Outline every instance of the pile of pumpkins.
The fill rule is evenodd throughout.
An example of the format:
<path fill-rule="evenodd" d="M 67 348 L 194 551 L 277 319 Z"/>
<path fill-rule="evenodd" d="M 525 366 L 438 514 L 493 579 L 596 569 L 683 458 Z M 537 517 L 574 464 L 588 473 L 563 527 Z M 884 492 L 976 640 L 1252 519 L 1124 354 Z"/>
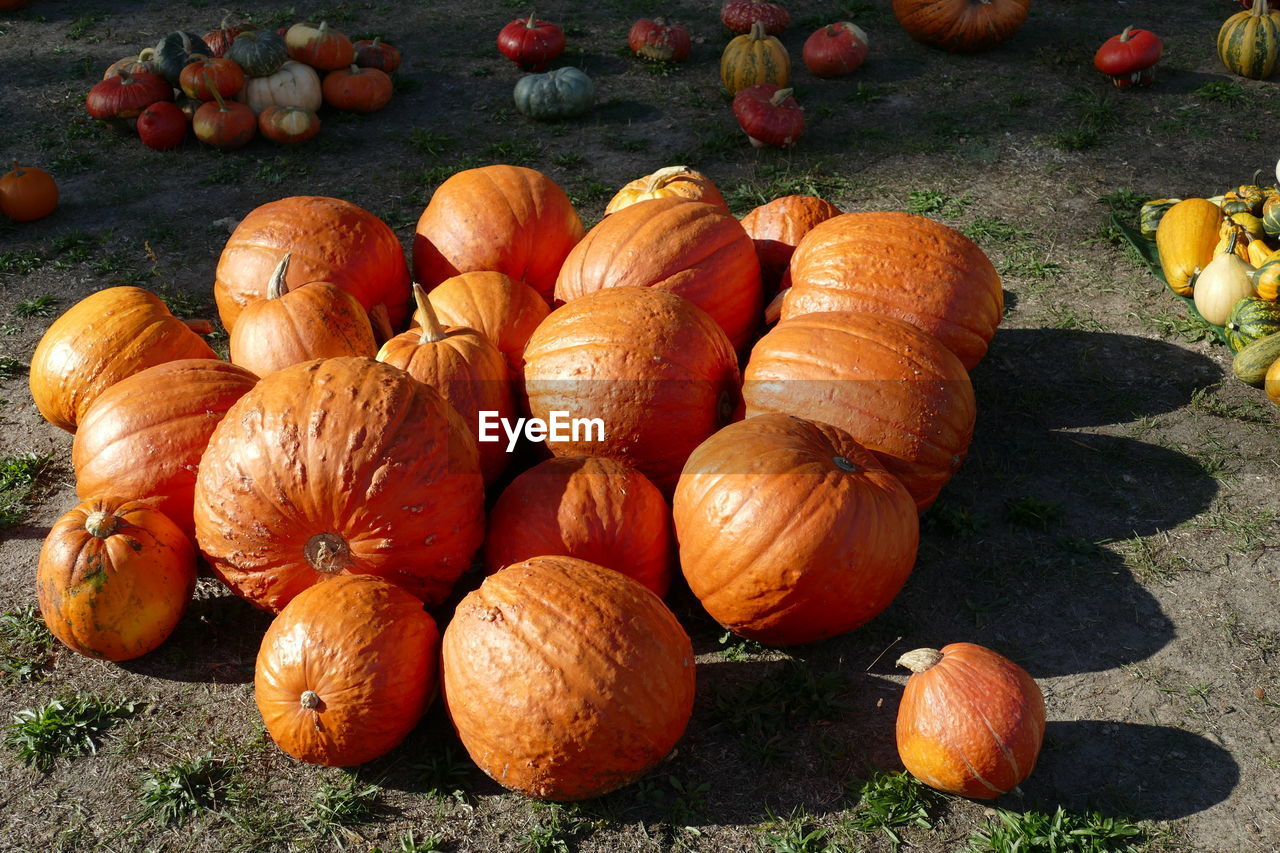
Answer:
<path fill-rule="evenodd" d="M 281 145 L 299 144 L 313 138 L 320 130 L 319 109 L 323 103 L 336 109 L 367 113 L 383 108 L 393 95 L 391 75 L 400 64 L 400 51 L 378 39 L 355 41 L 327 24 L 299 23 L 278 31 L 261 31 L 248 22 L 234 23 L 224 18 L 220 27 L 203 35 L 178 30 L 163 37 L 156 46 L 112 63 L 85 97 L 88 115 L 137 132 L 143 143 L 161 151 L 181 145 L 189 130 L 202 142 L 225 149 L 242 147 L 259 134 Z"/>
<path fill-rule="evenodd" d="M 663 600 L 677 570 L 711 617 L 737 635 L 777 647 L 814 642 L 859 628 L 892 602 L 916 561 L 920 514 L 964 461 L 975 425 L 975 398 L 968 371 L 982 359 L 1003 315 L 1001 280 L 985 254 L 959 231 L 904 212 L 843 212 L 816 196 L 778 197 L 737 220 L 710 178 L 675 166 L 624 185 L 589 232 L 561 187 L 535 169 L 496 165 L 462 171 L 442 182 L 419 218 L 408 264 L 395 233 L 374 215 L 338 198 L 288 197 L 255 208 L 235 228 L 218 261 L 212 290 L 231 345 L 227 362 L 149 291 L 117 286 L 89 295 L 50 325 L 30 364 L 31 395 L 45 418 L 72 433 L 78 506 L 54 525 L 40 554 L 37 597 L 50 630 L 72 650 L 118 661 L 158 648 L 179 620 L 201 564 L 245 601 L 276 614 L 256 658 L 255 697 L 270 736 L 290 756 L 325 765 L 356 765 L 389 751 L 408 734 L 438 692 L 471 759 L 503 786 L 548 800 L 596 797 L 635 780 L 666 757 L 684 731 L 694 708 L 695 660 L 689 636 Z M 992 798 L 1016 786 L 1033 768 L 1044 730 L 1044 701 L 1034 680 L 997 652 L 962 642 L 902 656 L 910 676 L 898 716 L 902 762 L 929 785 L 968 796 Z M 501 420 L 497 441 L 485 439 L 485 418 Z"/>

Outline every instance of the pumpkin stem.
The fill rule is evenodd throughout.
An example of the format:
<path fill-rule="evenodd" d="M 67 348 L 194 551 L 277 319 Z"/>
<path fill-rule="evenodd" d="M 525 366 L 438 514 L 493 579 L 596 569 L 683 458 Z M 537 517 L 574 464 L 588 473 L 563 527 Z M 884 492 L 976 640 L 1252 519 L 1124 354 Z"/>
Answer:
<path fill-rule="evenodd" d="M 536 23 L 535 14 L 531 9 L 531 13 L 525 26 L 529 29 L 536 29 Z"/>
<path fill-rule="evenodd" d="M 858 473 L 863 470 L 857 464 L 842 456 L 835 456 L 832 460 L 836 467 L 843 471 L 851 473 Z"/>
<path fill-rule="evenodd" d="M 309 710 L 316 710 L 319 706 L 320 700 L 318 694 L 314 691 L 308 689 L 303 692 L 300 697 L 300 704 L 302 708 Z"/>
<path fill-rule="evenodd" d="M 427 296 L 425 289 L 419 284 L 415 282 L 413 286 L 413 293 L 416 305 L 415 318 L 421 327 L 421 334 L 419 340 L 419 346 L 444 340 L 447 336 L 446 331 L 440 323 L 437 315 Z"/>
<path fill-rule="evenodd" d="M 272 274 L 267 287 L 267 299 L 278 299 L 288 292 L 288 288 L 285 282 L 287 272 L 291 259 L 291 253 L 287 252 L 278 263 Z"/>
<path fill-rule="evenodd" d="M 146 63 L 153 61 L 156 55 L 156 52 L 154 48 L 149 47 L 141 50 L 136 58 L 141 62 Z"/>
<path fill-rule="evenodd" d="M 1132 25 L 1125 28 L 1120 35 L 1119 39 L 1122 43 L 1131 40 L 1131 33 L 1133 29 Z"/>
<path fill-rule="evenodd" d="M 112 513 L 102 510 L 95 510 L 88 515 L 84 524 L 85 530 L 91 535 L 98 539 L 107 539 L 115 533 L 119 526 L 120 519 Z"/>
<path fill-rule="evenodd" d="M 763 22 L 759 20 L 754 20 L 749 35 L 750 40 L 755 41 L 764 40 L 766 36 L 765 30 Z"/>
<path fill-rule="evenodd" d="M 322 21 L 318 28 L 318 33 L 322 36 L 327 34 L 327 21 Z"/>
<path fill-rule="evenodd" d="M 121 85 L 129 85 L 133 83 L 132 76 L 130 72 L 125 68 L 122 67 L 116 71 L 121 80 Z"/>
<path fill-rule="evenodd" d="M 940 651 L 929 648 L 921 648 L 906 653 L 897 660 L 896 665 L 910 669 L 914 673 L 921 673 L 926 671 L 939 663 L 944 657 Z"/>
<path fill-rule="evenodd" d="M 656 191 L 666 179 L 672 178 L 687 171 L 687 166 L 680 165 L 661 168 L 650 175 L 646 183 L 645 190 L 648 194 Z"/>
<path fill-rule="evenodd" d="M 228 111 L 227 106 L 219 90 L 212 82 L 207 71 L 202 71 L 202 78 L 206 88 L 210 91 L 218 105 L 220 113 Z"/>
<path fill-rule="evenodd" d="M 18 177 L 22 177 L 25 173 L 21 168 L 18 160 L 15 158 L 12 162 L 12 173 Z"/>
<path fill-rule="evenodd" d="M 304 548 L 304 556 L 310 566 L 317 571 L 326 574 L 339 574 L 354 564 L 348 543 L 341 536 L 331 533 L 321 533 L 311 537 Z"/>
<path fill-rule="evenodd" d="M 792 95 L 794 89 L 788 88 L 779 90 L 770 98 L 769 105 L 776 107 L 781 105 L 786 99 Z"/>

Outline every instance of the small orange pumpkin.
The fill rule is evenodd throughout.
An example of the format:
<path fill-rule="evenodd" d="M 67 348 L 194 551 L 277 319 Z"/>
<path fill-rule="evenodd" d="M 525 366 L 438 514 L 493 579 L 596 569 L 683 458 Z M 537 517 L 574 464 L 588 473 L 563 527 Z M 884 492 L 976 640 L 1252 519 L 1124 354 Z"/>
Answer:
<path fill-rule="evenodd" d="M 448 325 L 469 327 L 482 333 L 496 345 L 506 360 L 513 383 L 523 386 L 524 351 L 530 336 L 551 311 L 546 301 L 532 288 L 501 273 L 478 271 L 450 277 L 429 292 L 428 298 L 440 321 Z"/>
<path fill-rule="evenodd" d="M 728 206 L 719 190 L 707 176 L 686 166 L 679 165 L 661 168 L 651 174 L 630 182 L 617 192 L 606 206 L 605 214 L 609 215 L 637 202 L 653 198 L 676 197 L 712 204 L 728 210 Z"/>
<path fill-rule="evenodd" d="M 330 29 L 327 23 L 322 21 L 319 25 L 312 23 L 294 23 L 285 34 L 285 42 L 290 58 L 320 70 L 331 70 L 345 67 L 351 64 L 355 56 L 355 49 L 349 38 L 338 30 Z"/>
<path fill-rule="evenodd" d="M 333 70 L 325 76 L 322 87 L 325 102 L 336 109 L 365 113 L 370 113 L 382 109 L 389 101 L 393 92 L 393 85 L 388 74 L 376 68 L 362 68 L 354 64 L 348 69 Z"/>
<path fill-rule="evenodd" d="M 57 207 L 59 196 L 57 184 L 49 173 L 36 167 L 23 167 L 14 159 L 12 171 L 0 178 L 0 212 L 15 221 L 26 222 L 40 219 L 50 214 Z"/>

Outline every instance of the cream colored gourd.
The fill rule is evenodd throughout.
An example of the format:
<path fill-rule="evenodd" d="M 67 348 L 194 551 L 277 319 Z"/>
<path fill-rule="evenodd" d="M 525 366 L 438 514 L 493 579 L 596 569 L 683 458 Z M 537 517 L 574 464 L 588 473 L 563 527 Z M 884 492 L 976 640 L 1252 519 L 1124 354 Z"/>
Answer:
<path fill-rule="evenodd" d="M 236 96 L 237 100 L 247 104 L 256 115 L 271 105 L 297 107 L 313 112 L 320 108 L 323 98 L 320 78 L 313 68 L 300 62 L 288 60 L 274 73 L 265 77 L 247 79 L 243 88 Z"/>
<path fill-rule="evenodd" d="M 1196 308 L 1208 323 L 1221 326 L 1226 322 L 1232 309 L 1239 300 L 1255 294 L 1250 274 L 1251 267 L 1234 252 L 1237 240 L 1234 236 L 1229 242 L 1226 250 L 1216 255 L 1193 282 L 1193 297 Z"/>

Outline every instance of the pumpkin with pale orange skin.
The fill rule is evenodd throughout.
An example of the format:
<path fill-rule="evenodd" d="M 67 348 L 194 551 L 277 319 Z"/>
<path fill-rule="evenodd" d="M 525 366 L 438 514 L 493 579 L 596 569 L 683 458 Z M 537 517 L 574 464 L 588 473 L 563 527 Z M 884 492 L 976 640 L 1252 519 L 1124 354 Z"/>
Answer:
<path fill-rule="evenodd" d="M 523 384 L 524 351 L 530 336 L 551 311 L 546 301 L 532 288 L 501 273 L 478 271 L 458 275 L 447 279 L 429 292 L 428 298 L 439 320 L 446 325 L 469 327 L 480 332 L 496 345 L 506 361 L 513 383 Z"/>
<path fill-rule="evenodd" d="M 605 211 L 606 215 L 612 214 L 632 204 L 652 198 L 675 197 L 716 205 L 727 210 L 728 206 L 719 190 L 707 176 L 686 166 L 668 166 L 660 169 L 651 174 L 630 182 L 617 192 L 607 205 Z"/>

